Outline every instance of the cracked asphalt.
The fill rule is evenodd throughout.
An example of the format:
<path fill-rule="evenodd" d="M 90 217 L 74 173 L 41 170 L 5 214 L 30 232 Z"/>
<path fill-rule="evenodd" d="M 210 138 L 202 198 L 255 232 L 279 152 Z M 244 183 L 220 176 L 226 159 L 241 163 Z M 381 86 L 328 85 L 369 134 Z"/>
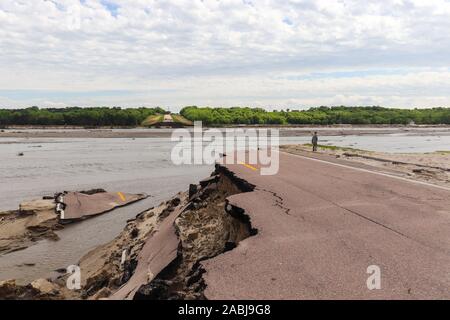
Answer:
<path fill-rule="evenodd" d="M 251 219 L 252 226 L 258 229 L 258 234 L 243 241 L 233 250 L 207 261 L 202 262 L 207 272 L 204 276 L 207 286 L 205 294 L 208 299 L 450 299 L 450 191 L 421 183 L 417 183 L 381 173 L 366 166 L 361 170 L 361 166 L 321 156 L 321 160 L 280 153 L 280 169 L 278 174 L 273 176 L 261 176 L 259 170 L 252 170 L 241 164 L 225 166 L 239 177 L 256 186 L 255 192 L 234 195 L 229 198 L 231 204 L 244 209 Z M 381 289 L 369 290 L 367 286 L 368 266 L 377 265 L 381 271 Z"/>

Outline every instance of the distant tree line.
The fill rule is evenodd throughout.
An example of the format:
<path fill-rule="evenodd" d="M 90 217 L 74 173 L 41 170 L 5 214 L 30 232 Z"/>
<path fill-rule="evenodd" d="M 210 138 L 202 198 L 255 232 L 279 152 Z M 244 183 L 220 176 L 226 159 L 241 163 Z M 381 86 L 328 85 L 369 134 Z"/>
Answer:
<path fill-rule="evenodd" d="M 345 124 L 401 124 L 403 125 L 412 123 L 419 124 L 450 124 L 450 108 L 410 109 L 401 109 L 385 108 L 376 106 L 370 107 L 348 107 L 344 106 L 330 107 L 318 107 L 307 110 L 266 111 L 260 108 L 236 107 L 230 108 L 218 108 L 189 106 L 182 109 L 181 114 L 186 118 L 192 121 L 203 121 L 203 123 L 208 125 L 255 124 L 291 124 L 320 125 Z"/>
<path fill-rule="evenodd" d="M 268 125 L 298 124 L 313 125 L 352 124 L 450 124 L 450 108 L 410 109 L 401 109 L 385 108 L 376 106 L 372 107 L 319 107 L 306 110 L 267 111 L 260 108 L 236 107 L 230 108 L 192 107 L 182 108 L 181 115 L 191 121 L 202 121 L 207 125 L 257 124 Z M 22 109 L 0 109 L 0 127 L 12 125 L 41 125 L 54 126 L 61 125 L 90 127 L 105 126 L 139 126 L 149 116 L 167 113 L 163 108 L 133 108 L 123 109 L 118 107 L 110 108 L 105 107 L 83 108 L 78 107 L 62 108 L 51 108 L 41 109 L 37 107 Z"/>
<path fill-rule="evenodd" d="M 159 108 L 135 108 L 123 109 L 118 107 L 110 108 L 105 107 L 83 108 L 78 107 L 62 108 L 55 108 L 41 109 L 37 107 L 22 109 L 0 109 L 0 126 L 17 125 L 45 125 L 49 126 L 58 125 L 81 126 L 91 127 L 102 126 L 137 126 L 141 124 L 143 120 L 150 116 L 158 113 L 163 114 L 166 110 Z"/>

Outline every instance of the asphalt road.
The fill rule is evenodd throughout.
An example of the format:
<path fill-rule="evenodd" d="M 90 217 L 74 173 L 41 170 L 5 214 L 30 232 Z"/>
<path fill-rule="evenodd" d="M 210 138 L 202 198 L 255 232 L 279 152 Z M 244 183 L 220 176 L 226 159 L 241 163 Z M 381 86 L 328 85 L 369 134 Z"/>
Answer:
<path fill-rule="evenodd" d="M 164 118 L 163 122 L 166 122 L 164 123 L 171 122 L 169 123 L 173 122 L 173 117 L 171 115 L 167 114 L 163 116 L 165 117 Z"/>
<path fill-rule="evenodd" d="M 280 153 L 280 172 L 273 176 L 261 176 L 257 165 L 253 168 L 240 164 L 227 166 L 233 173 L 257 186 L 254 192 L 235 195 L 230 198 L 232 204 L 244 209 L 251 219 L 252 226 L 259 230 L 258 234 L 241 242 L 235 249 L 203 263 L 207 272 L 204 276 L 207 286 L 205 293 L 207 299 L 450 299 L 450 191 L 377 172 L 329 162 L 337 162 L 331 158 L 319 160 Z M 367 273 L 368 267 L 374 265 L 380 268 L 381 289 L 368 290 L 367 281 L 371 274 Z"/>

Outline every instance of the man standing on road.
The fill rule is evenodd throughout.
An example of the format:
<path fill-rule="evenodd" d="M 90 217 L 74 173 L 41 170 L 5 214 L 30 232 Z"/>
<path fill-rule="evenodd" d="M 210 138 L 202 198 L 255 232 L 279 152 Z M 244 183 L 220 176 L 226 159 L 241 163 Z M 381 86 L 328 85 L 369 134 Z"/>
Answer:
<path fill-rule="evenodd" d="M 317 132 L 314 132 L 314 134 L 312 138 L 313 152 L 316 152 L 317 151 L 318 141 L 318 137 Z"/>

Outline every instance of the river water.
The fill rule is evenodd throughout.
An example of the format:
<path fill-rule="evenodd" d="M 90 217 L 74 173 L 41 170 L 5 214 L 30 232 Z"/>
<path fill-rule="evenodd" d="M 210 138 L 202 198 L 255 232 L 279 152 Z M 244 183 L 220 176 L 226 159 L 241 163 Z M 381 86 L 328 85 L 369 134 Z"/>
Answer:
<path fill-rule="evenodd" d="M 99 245 L 112 240 L 123 228 L 128 220 L 144 210 L 157 205 L 180 191 L 185 191 L 190 183 L 195 183 L 209 175 L 213 169 L 211 165 L 189 166 L 176 166 L 171 162 L 170 155 L 174 144 L 169 138 L 109 139 L 20 138 L 1 138 L 0 143 L 0 211 L 16 209 L 20 202 L 66 190 L 83 190 L 97 188 L 130 193 L 146 193 L 150 195 L 148 199 L 94 218 L 68 226 L 59 233 L 61 240 L 55 242 L 44 240 L 24 250 L 0 256 L 0 280 L 15 278 L 23 283 L 50 275 L 50 271 L 76 263 L 85 253 Z M 446 131 L 440 133 L 424 134 L 399 133 L 376 135 L 320 136 L 320 142 L 325 144 L 388 152 L 431 152 L 439 150 L 450 150 L 450 133 Z M 281 137 L 281 144 L 305 143 L 310 141 L 310 137 Z M 16 155 L 20 152 L 24 152 L 23 158 Z M 24 264 L 35 264 L 32 266 L 24 266 Z"/>

